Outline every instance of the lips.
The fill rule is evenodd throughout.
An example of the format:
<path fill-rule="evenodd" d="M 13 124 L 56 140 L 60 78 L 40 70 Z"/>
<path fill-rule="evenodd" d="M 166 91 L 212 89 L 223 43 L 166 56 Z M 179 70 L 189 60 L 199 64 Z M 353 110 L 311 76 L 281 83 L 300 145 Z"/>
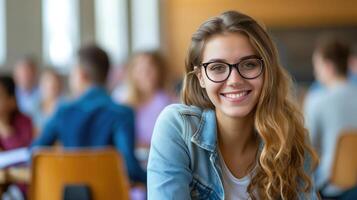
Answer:
<path fill-rule="evenodd" d="M 229 101 L 236 102 L 240 102 L 244 100 L 245 100 L 252 90 L 241 90 L 243 91 L 229 92 L 225 93 L 221 93 L 222 96 Z"/>

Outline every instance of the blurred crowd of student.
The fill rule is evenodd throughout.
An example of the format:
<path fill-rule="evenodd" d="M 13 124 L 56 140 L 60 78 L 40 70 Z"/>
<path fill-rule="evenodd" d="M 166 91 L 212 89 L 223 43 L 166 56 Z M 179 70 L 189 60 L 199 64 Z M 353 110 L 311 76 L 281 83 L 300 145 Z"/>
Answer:
<path fill-rule="evenodd" d="M 111 94 L 107 87 L 107 78 L 111 65 L 110 60 L 106 52 L 96 45 L 89 45 L 81 47 L 77 54 L 77 62 L 71 69 L 69 77 L 65 77 L 53 68 L 47 68 L 41 71 L 35 60 L 30 57 L 25 57 L 18 60 L 14 67 L 13 76 L 1 75 L 0 80 L 0 147 L 3 151 L 23 147 L 29 147 L 33 149 L 40 147 L 54 145 L 58 143 L 66 148 L 87 147 L 97 147 L 111 145 L 115 146 L 124 158 L 129 178 L 134 185 L 138 183 L 145 186 L 146 182 L 146 166 L 152 133 L 156 119 L 163 108 L 177 99 L 170 90 L 168 84 L 166 67 L 161 56 L 158 52 L 141 52 L 134 55 L 130 60 L 128 65 L 124 68 L 125 72 L 124 80 L 117 85 Z M 67 78 L 69 85 L 65 84 Z M 26 194 L 24 186 L 23 191 Z"/>

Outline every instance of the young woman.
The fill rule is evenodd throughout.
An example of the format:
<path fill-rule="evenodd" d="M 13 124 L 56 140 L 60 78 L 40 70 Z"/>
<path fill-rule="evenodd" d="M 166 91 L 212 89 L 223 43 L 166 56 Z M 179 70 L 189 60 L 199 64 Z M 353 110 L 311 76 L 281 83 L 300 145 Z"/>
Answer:
<path fill-rule="evenodd" d="M 1 75 L 0 78 L 0 149 L 3 151 L 29 146 L 32 140 L 33 134 L 33 128 L 32 124 L 31 119 L 26 116 L 18 111 L 15 94 L 15 84 L 12 78 L 8 76 Z"/>
<path fill-rule="evenodd" d="M 307 132 L 303 124 L 303 117 L 290 99 L 290 78 L 279 63 L 277 51 L 269 35 L 254 19 L 238 12 L 228 11 L 203 23 L 193 35 L 186 64 L 186 73 L 182 97 L 185 105 L 173 105 L 166 108 L 158 118 L 154 131 L 148 165 L 148 199 L 155 199 L 278 199 L 317 199 L 310 176 L 316 163 L 316 156 L 307 141 Z"/>
<path fill-rule="evenodd" d="M 149 147 L 153 130 L 156 119 L 160 113 L 167 105 L 171 103 L 171 97 L 165 89 L 166 85 L 165 68 L 164 64 L 159 53 L 155 52 L 142 52 L 136 54 L 132 59 L 128 69 L 128 96 L 123 102 L 133 107 L 136 112 L 136 128 L 138 140 L 137 144 L 144 147 Z"/>
<path fill-rule="evenodd" d="M 127 86 L 128 92 L 126 98 L 119 101 L 132 107 L 135 109 L 136 143 L 136 155 L 141 162 L 144 168 L 146 168 L 149 152 L 151 138 L 156 120 L 162 110 L 168 105 L 172 103 L 172 99 L 166 89 L 165 67 L 162 58 L 158 52 L 149 52 L 144 52 L 136 53 L 132 58 L 128 68 L 128 73 Z"/>
<path fill-rule="evenodd" d="M 15 84 L 13 80 L 10 76 L 0 75 L 0 151 L 4 151 L 11 150 L 23 147 L 27 147 L 31 144 L 33 136 L 33 128 L 32 124 L 31 119 L 26 116 L 19 111 L 17 106 L 15 92 Z M 21 183 L 12 184 L 8 187 L 7 191 L 2 195 L 1 199 L 9 199 L 9 195 L 17 199 L 23 199 L 22 195 L 26 195 L 27 184 Z"/>

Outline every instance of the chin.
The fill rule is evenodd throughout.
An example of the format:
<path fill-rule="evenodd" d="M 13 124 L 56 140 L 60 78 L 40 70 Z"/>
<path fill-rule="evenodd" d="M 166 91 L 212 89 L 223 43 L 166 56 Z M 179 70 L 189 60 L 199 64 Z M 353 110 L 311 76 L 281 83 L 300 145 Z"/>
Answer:
<path fill-rule="evenodd" d="M 221 112 L 223 112 L 221 113 L 228 117 L 235 118 L 244 118 L 250 115 L 253 109 L 247 108 L 223 108 Z"/>

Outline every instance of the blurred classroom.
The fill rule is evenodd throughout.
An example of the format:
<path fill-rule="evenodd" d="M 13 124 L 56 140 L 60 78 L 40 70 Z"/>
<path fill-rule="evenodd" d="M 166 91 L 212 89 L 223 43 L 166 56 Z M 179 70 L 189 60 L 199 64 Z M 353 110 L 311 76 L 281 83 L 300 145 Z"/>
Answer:
<path fill-rule="evenodd" d="M 135 176 L 135 170 L 146 173 L 145 169 L 150 148 L 150 141 L 156 118 L 166 105 L 180 102 L 180 93 L 185 66 L 185 59 L 192 34 L 204 20 L 228 10 L 238 10 L 255 18 L 268 30 L 277 46 L 282 64 L 292 76 L 294 81 L 294 96 L 303 113 L 306 96 L 311 90 L 311 84 L 318 84 L 314 75 L 313 56 L 316 44 L 321 36 L 331 35 L 349 46 L 349 51 L 355 60 L 349 58 L 349 73 L 357 74 L 357 0 L 317 0 L 313 1 L 303 0 L 288 1 L 276 0 L 107 0 L 0 0 L 0 75 L 5 77 L 4 84 L 8 83 L 7 77 L 11 77 L 15 83 L 17 103 L 12 112 L 1 107 L 0 121 L 16 112 L 21 113 L 18 118 L 32 124 L 18 125 L 30 131 L 20 131 L 28 141 L 19 143 L 2 132 L 6 132 L 9 124 L 0 122 L 0 145 L 1 153 L 8 151 L 13 154 L 0 155 L 0 190 L 1 198 L 6 200 L 37 199 L 69 199 L 71 194 L 79 195 L 78 199 L 92 195 L 92 199 L 146 199 L 145 181 Z M 103 85 L 111 98 L 110 102 L 128 107 L 134 112 L 132 138 L 128 139 L 129 145 L 109 140 L 100 144 L 93 142 L 73 144 L 62 140 L 65 136 L 56 136 L 56 142 L 42 143 L 41 134 L 47 131 L 46 124 L 54 123 L 52 116 L 64 102 L 76 100 L 78 94 L 72 91 L 71 78 L 75 66 L 91 59 L 78 53 L 81 48 L 89 46 L 93 51 L 101 53 L 100 48 L 109 55 L 110 64 L 107 79 Z M 357 157 L 353 155 L 357 145 L 355 137 L 349 140 L 354 142 L 339 159 L 352 160 L 350 171 L 336 167 L 342 175 L 332 180 L 346 188 L 357 186 Z M 35 144 L 47 147 L 29 155 L 23 151 Z M 356 135 L 357 121 L 352 121 L 350 126 L 342 130 Z M 13 158 L 14 156 L 33 157 L 24 163 Z M 134 152 L 116 154 L 122 148 Z M 338 148 L 334 147 L 334 151 L 329 153 L 334 159 Z M 123 118 L 131 116 L 129 111 Z M 95 171 L 105 172 L 93 175 Z M 357 108 L 357 101 L 352 106 Z M 79 150 L 73 147 L 84 147 Z M 337 136 L 332 140 L 340 140 Z M 68 128 L 73 123 L 68 122 Z M 15 126 L 10 130 L 17 130 Z M 88 155 L 95 159 L 88 159 Z M 133 172 L 129 168 L 134 166 Z"/>

